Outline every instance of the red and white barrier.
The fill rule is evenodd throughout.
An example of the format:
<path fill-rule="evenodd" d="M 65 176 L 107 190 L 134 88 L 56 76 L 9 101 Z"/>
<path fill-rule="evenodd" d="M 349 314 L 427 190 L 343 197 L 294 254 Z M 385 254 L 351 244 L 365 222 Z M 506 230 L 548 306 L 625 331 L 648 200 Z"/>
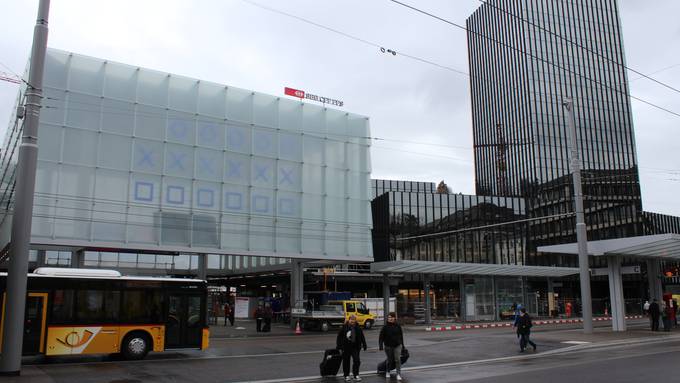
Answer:
<path fill-rule="evenodd" d="M 513 323 L 507 322 L 503 323 L 497 323 L 475 324 L 462 325 L 440 326 L 425 327 L 425 331 L 449 331 L 473 329 L 499 328 L 504 327 L 511 327 Z M 535 325 L 564 324 L 582 323 L 583 319 L 557 319 L 555 320 L 539 320 L 531 321 Z M 612 317 L 597 317 L 592 319 L 595 321 L 610 321 Z M 640 315 L 633 316 L 626 316 L 626 319 L 640 319 L 644 317 Z"/>

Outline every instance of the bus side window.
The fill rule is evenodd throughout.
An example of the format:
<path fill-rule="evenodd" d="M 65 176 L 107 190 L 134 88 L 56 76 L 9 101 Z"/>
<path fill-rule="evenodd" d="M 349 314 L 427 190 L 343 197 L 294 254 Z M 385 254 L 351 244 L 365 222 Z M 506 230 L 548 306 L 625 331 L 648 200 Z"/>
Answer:
<path fill-rule="evenodd" d="M 119 291 L 89 290 L 79 290 L 77 293 L 77 313 L 76 317 L 79 322 L 92 323 L 108 323 L 118 321 L 118 309 L 120 305 L 120 295 Z"/>
<path fill-rule="evenodd" d="M 123 292 L 121 319 L 123 322 L 136 323 L 149 323 L 147 322 L 159 323 L 161 320 L 160 316 L 161 312 L 161 295 L 160 291 L 152 290 L 127 290 Z"/>
<path fill-rule="evenodd" d="M 50 322 L 55 324 L 70 323 L 73 321 L 74 315 L 74 290 L 55 290 L 54 293 L 52 303 L 52 310 L 50 320 Z"/>

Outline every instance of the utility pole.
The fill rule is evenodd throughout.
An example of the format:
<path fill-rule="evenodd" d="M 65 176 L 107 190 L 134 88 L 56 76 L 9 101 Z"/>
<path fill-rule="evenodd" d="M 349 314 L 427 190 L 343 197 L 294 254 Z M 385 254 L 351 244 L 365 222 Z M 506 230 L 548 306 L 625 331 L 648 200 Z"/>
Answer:
<path fill-rule="evenodd" d="M 587 243 L 587 233 L 585 221 L 581 177 L 581 166 L 578 148 L 577 134 L 574 113 L 574 103 L 572 98 L 567 98 L 563 101 L 563 105 L 567 113 L 567 118 L 571 141 L 571 155 L 570 162 L 573 178 L 576 221 L 576 230 L 578 249 L 579 272 L 580 280 L 583 326 L 584 333 L 589 334 L 593 333 L 591 293 L 589 265 Z"/>
<path fill-rule="evenodd" d="M 42 96 L 42 85 L 48 33 L 48 20 L 50 0 L 40 0 L 37 19 L 34 32 L 29 75 L 26 93 L 25 116 L 18 158 L 15 192 L 16 197 L 11 232 L 10 257 L 8 273 L 2 347 L 2 354 L 0 360 L 0 375 L 20 375 L 24 328 L 24 320 L 26 300 L 28 261 L 36 172 L 38 148 L 37 139 Z"/>

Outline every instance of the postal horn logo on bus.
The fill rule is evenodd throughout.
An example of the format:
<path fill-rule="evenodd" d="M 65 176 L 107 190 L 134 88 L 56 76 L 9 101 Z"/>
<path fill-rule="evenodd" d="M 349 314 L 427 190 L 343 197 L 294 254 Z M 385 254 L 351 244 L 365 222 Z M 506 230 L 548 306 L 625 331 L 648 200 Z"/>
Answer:
<path fill-rule="evenodd" d="M 301 98 L 299 99 L 306 99 L 321 102 L 325 104 L 328 104 L 342 107 L 345 103 L 343 101 L 329 98 L 308 93 L 302 90 L 295 89 L 293 88 L 285 87 L 284 90 L 285 95 Z"/>
<path fill-rule="evenodd" d="M 65 335 L 63 339 L 57 339 L 57 341 L 61 343 L 65 346 L 72 348 L 76 348 L 84 345 L 88 343 L 94 335 L 94 333 L 86 329 L 83 333 L 82 337 L 75 331 L 69 333 Z"/>

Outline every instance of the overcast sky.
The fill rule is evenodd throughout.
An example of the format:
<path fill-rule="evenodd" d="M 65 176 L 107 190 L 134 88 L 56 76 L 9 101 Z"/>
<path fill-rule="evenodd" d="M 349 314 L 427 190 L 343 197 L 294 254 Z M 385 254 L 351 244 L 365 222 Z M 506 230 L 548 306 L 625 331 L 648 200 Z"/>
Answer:
<path fill-rule="evenodd" d="M 372 148 L 372 177 L 437 182 L 444 179 L 454 192 L 474 193 L 469 78 L 463 75 L 405 57 L 401 53 L 421 58 L 464 72 L 468 71 L 466 36 L 464 31 L 401 7 L 387 0 L 285 0 L 252 0 L 258 3 L 326 26 L 398 52 L 396 56 L 382 53 L 375 47 L 286 16 L 253 5 L 243 0 L 202 1 L 94 1 L 52 0 L 49 24 L 49 46 L 78 53 L 282 96 L 285 85 L 345 101 L 344 110 L 370 116 L 372 136 L 392 140 L 376 142 Z M 673 0 L 619 0 L 628 66 L 680 89 L 680 2 Z M 680 216 L 680 139 L 680 118 L 632 100 L 644 210 Z M 0 71 L 23 73 L 29 53 L 38 0 L 5 2 L 0 20 Z M 629 73 L 633 95 L 680 113 L 680 94 Z M 474 0 L 410 0 L 419 7 L 461 24 L 482 3 Z M 0 133 L 3 137 L 19 86 L 0 81 Z M 420 145 L 398 141 L 436 143 L 442 146 Z"/>

